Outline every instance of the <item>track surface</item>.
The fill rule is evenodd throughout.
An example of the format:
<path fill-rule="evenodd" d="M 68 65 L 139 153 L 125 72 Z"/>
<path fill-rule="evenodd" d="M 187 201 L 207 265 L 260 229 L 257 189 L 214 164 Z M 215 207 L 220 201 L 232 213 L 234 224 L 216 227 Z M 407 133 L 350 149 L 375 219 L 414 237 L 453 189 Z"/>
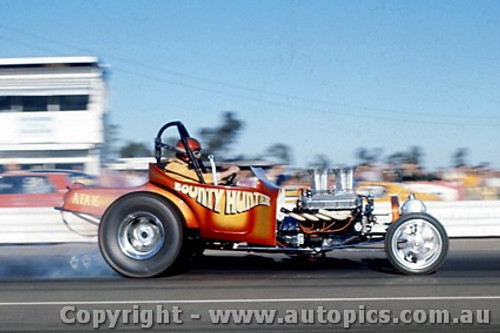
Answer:
<path fill-rule="evenodd" d="M 123 278 L 114 273 L 104 262 L 95 245 L 89 244 L 2 246 L 0 257 L 0 331 L 95 331 L 91 323 L 63 324 L 60 314 L 65 310 L 66 319 L 76 319 L 78 313 L 83 320 L 86 314 L 94 315 L 90 320 L 97 320 L 98 314 L 92 310 L 130 310 L 129 323 L 123 323 L 123 315 L 117 322 L 118 331 L 160 330 L 179 331 L 304 331 L 461 331 L 500 331 L 500 239 L 452 240 L 448 257 L 444 265 L 435 275 L 420 277 L 404 276 L 393 271 L 383 252 L 331 252 L 326 258 L 310 259 L 271 255 L 208 251 L 203 257 L 194 259 L 188 272 L 181 275 L 145 280 Z M 257 324 L 254 317 L 251 324 L 215 324 L 211 322 L 210 311 L 219 309 L 245 309 L 278 311 L 272 324 Z M 432 309 L 449 311 L 451 321 L 463 314 L 462 321 L 470 319 L 463 310 L 473 310 L 474 322 L 477 310 L 489 310 L 489 324 L 429 324 Z M 390 323 L 373 324 L 373 310 L 390 312 Z M 392 317 L 400 319 L 401 311 L 406 311 L 403 319 L 415 321 L 411 324 L 393 323 Z M 106 321 L 98 326 L 103 330 L 108 329 L 111 323 L 108 316 Z M 346 330 L 344 320 L 353 320 L 354 315 L 356 320 Z M 315 324 L 300 323 L 314 320 Z M 152 323 L 149 313 L 155 316 Z M 164 323 L 157 323 L 159 317 Z"/>

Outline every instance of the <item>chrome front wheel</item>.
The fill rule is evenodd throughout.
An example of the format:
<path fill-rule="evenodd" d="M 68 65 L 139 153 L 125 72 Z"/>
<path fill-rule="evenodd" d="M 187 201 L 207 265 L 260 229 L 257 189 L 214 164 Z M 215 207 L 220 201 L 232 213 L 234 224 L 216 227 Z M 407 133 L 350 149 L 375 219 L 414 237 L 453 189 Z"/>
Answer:
<path fill-rule="evenodd" d="M 390 226 L 386 235 L 385 246 L 385 250 L 389 260 L 395 268 L 404 273 L 413 275 L 418 274 L 428 274 L 434 272 L 443 262 L 447 253 L 449 245 L 447 234 L 442 225 L 434 218 L 428 214 L 424 213 L 413 213 L 404 215 Z"/>

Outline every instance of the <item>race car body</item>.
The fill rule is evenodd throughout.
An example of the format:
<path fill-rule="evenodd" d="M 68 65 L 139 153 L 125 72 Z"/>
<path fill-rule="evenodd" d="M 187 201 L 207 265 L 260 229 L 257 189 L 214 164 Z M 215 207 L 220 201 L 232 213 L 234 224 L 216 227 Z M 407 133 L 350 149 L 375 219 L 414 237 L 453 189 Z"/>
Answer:
<path fill-rule="evenodd" d="M 187 262 L 191 254 L 207 248 L 223 250 L 283 253 L 297 255 L 318 255 L 333 250 L 383 242 L 388 259 L 398 271 L 408 274 L 428 274 L 435 271 L 444 261 L 448 248 L 448 238 L 442 225 L 426 212 L 425 205 L 412 194 L 401 206 L 395 197 L 392 201 L 390 222 L 379 223 L 374 212 L 373 197 L 357 194 L 353 188 L 354 168 L 345 168 L 330 170 L 310 170 L 311 188 L 301 191 L 294 205 L 285 207 L 284 191 L 266 179 L 263 169 L 252 168 L 254 186 L 240 186 L 232 184 L 207 184 L 204 179 L 208 172 L 200 159 L 196 158 L 188 143 L 190 137 L 182 122 L 176 121 L 163 125 L 155 139 L 155 152 L 156 162 L 149 165 L 149 181 L 141 186 L 129 189 L 88 187 L 75 184 L 66 195 L 62 208 L 64 221 L 70 225 L 68 214 L 95 224 L 98 228 L 99 246 L 104 258 L 117 272 L 130 277 L 149 277 L 173 271 Z M 177 129 L 183 153 L 189 156 L 190 165 L 196 171 L 197 179 L 174 177 L 165 172 L 165 150 L 178 151 L 179 147 L 168 144 L 162 139 L 167 129 Z M 216 165 L 212 157 L 211 162 L 212 179 L 216 179 Z M 335 188 L 329 184 L 331 172 L 335 173 Z"/>
<path fill-rule="evenodd" d="M 155 164 L 151 164 L 149 170 L 149 182 L 139 187 L 122 189 L 86 187 L 77 184 L 70 190 L 65 198 L 62 210 L 69 213 L 75 213 L 101 219 L 111 205 L 130 196 L 149 195 L 173 203 L 181 216 L 187 228 L 198 230 L 202 238 L 232 241 L 243 241 L 266 245 L 275 245 L 276 239 L 275 233 L 276 229 L 275 220 L 278 188 L 264 178 L 259 170 L 255 169 L 256 176 L 260 177 L 255 188 L 227 186 L 219 186 L 182 181 L 171 177 Z M 272 223 L 257 223 L 260 221 L 272 221 Z"/>
<path fill-rule="evenodd" d="M 67 174 L 63 173 L 38 173 L 26 171 L 11 171 L 13 172 L 0 173 L 0 208 L 18 208 L 41 207 L 52 207 L 60 202 L 68 186 L 72 184 Z"/>
<path fill-rule="evenodd" d="M 60 214 L 53 210 L 53 206 L 60 205 L 67 190 L 72 184 L 70 174 L 64 171 L 55 172 L 47 172 L 38 170 L 23 171 L 19 170 L 0 173 L 0 244 L 37 244 L 83 242 L 95 242 L 95 238 L 81 236 L 88 230 L 95 231 L 95 227 L 88 223 L 73 227 L 78 233 L 72 232 L 61 223 Z"/>
<path fill-rule="evenodd" d="M 420 200 L 429 201 L 440 201 L 441 199 L 438 195 L 426 193 L 412 189 L 408 183 L 379 182 L 364 181 L 358 184 L 356 190 L 357 193 L 365 196 L 369 195 L 373 197 L 376 202 L 386 202 L 391 200 L 391 197 L 396 196 L 399 198 L 404 198 L 408 197 L 412 193 L 417 195 Z"/>

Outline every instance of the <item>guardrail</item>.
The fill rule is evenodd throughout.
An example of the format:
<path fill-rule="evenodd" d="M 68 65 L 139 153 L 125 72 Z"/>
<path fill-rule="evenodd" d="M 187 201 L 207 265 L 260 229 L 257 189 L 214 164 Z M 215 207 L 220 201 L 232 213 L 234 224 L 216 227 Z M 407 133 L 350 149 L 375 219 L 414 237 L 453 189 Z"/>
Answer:
<path fill-rule="evenodd" d="M 0 244 L 43 243 L 91 242 L 97 242 L 97 237 L 82 236 L 81 234 L 93 234 L 81 226 L 75 226 L 73 231 L 68 228 L 62 221 L 61 213 L 52 208 L 0 208 Z"/>
<path fill-rule="evenodd" d="M 97 226 L 72 224 L 74 230 L 70 230 L 63 222 L 60 213 L 51 208 L 0 208 L 0 244 L 11 243 L 94 242 L 98 241 L 96 237 L 82 236 L 82 234 L 88 235 L 97 234 Z M 435 217 L 444 225 L 449 237 L 500 237 L 500 200 L 493 200 L 489 201 L 464 201 L 442 202 L 425 202 L 428 212 Z M 390 212 L 390 203 L 376 203 L 375 214 L 382 214 Z M 390 220 L 390 216 L 382 216 L 378 218 L 382 222 Z"/>
<path fill-rule="evenodd" d="M 443 224 L 447 231 L 449 237 L 493 237 L 500 236 L 500 201 L 495 200 L 489 201 L 466 201 L 444 202 L 432 202 L 426 203 L 429 213 L 436 217 Z"/>
<path fill-rule="evenodd" d="M 430 202 L 424 202 L 427 208 L 427 212 L 439 220 L 445 228 L 449 237 L 453 238 L 458 237 L 500 237 L 500 200 L 492 200 L 490 201 L 456 201 L 442 202 L 438 201 Z M 382 202 L 375 205 L 376 208 L 374 213 L 379 214 L 383 214 L 390 211 L 390 203 Z M 379 218 L 382 223 L 390 220 L 389 216 Z"/>

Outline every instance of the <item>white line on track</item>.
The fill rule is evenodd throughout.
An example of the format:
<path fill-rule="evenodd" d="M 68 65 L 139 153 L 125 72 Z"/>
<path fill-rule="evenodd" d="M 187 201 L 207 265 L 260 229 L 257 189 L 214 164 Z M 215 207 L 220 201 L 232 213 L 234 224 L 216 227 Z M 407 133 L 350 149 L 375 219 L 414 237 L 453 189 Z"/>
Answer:
<path fill-rule="evenodd" d="M 222 299 L 178 300 L 112 300 L 90 301 L 49 301 L 27 302 L 0 302 L 0 306 L 30 306 L 65 305 L 91 305 L 108 304 L 112 305 L 129 304 L 192 304 L 233 303 L 279 303 L 324 302 L 368 302 L 391 301 L 464 301 L 487 300 L 500 300 L 500 296 L 432 296 L 430 297 L 373 297 L 351 298 L 291 298 L 247 299 Z"/>

